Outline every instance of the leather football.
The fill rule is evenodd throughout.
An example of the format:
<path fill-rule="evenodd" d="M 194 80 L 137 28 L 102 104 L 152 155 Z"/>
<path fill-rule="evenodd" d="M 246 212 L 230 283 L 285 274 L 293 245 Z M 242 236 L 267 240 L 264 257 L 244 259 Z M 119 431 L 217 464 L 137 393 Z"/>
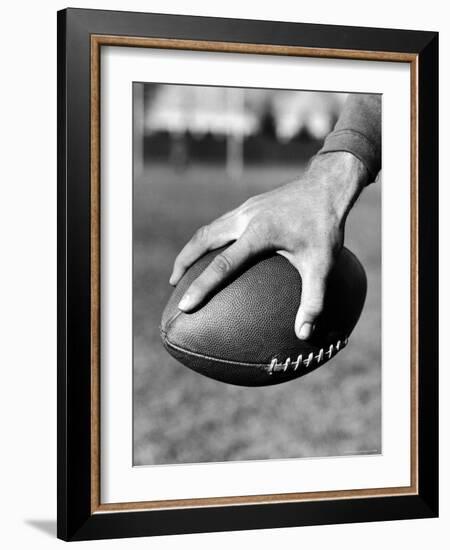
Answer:
<path fill-rule="evenodd" d="M 221 249 L 206 254 L 190 267 L 174 290 L 163 313 L 161 325 L 161 334 L 164 346 L 173 357 L 192 370 L 219 381 L 241 386 L 264 386 L 282 383 L 305 375 L 323 366 L 347 346 L 349 337 L 359 318 L 365 301 L 367 283 L 364 269 L 354 254 L 344 247 L 339 254 L 328 278 L 323 310 L 315 325 L 315 330 L 309 340 L 299 340 L 294 331 L 294 324 L 302 293 L 302 281 L 298 271 L 282 256 L 275 254 L 258 257 L 218 289 L 194 312 L 184 313 L 176 307 L 184 293 Z"/>

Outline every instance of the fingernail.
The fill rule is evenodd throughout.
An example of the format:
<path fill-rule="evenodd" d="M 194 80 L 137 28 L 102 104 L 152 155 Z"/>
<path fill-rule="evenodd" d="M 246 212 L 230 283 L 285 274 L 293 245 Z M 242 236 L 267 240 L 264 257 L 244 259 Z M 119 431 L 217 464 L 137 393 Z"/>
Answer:
<path fill-rule="evenodd" d="M 311 323 L 305 322 L 301 327 L 300 329 L 299 336 L 300 339 L 305 340 L 309 338 L 311 334 L 313 329 L 313 325 Z"/>
<path fill-rule="evenodd" d="M 169 284 L 173 286 L 174 284 L 175 286 L 175 278 L 173 274 L 172 274 L 169 279 Z"/>
<path fill-rule="evenodd" d="M 185 294 L 180 301 L 177 307 L 183 311 L 185 311 L 189 309 L 191 305 L 191 296 L 187 294 Z"/>

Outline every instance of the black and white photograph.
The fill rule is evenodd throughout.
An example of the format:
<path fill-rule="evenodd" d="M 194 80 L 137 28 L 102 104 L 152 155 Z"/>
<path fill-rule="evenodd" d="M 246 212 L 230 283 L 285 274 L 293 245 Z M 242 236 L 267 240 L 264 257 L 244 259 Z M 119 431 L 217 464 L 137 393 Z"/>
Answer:
<path fill-rule="evenodd" d="M 449 119 L 450 73 L 450 37 L 446 3 L 435 0 L 410 6 L 386 0 L 371 5 L 357 0 L 309 2 L 254 2 L 77 0 L 70 8 L 62 0 L 26 1 L 2 5 L 2 151 L 1 270 L 2 362 L 1 540 L 4 550 L 53 550 L 67 542 L 82 543 L 81 550 L 263 550 L 267 549 L 362 550 L 445 548 L 450 537 L 450 400 L 445 393 L 450 384 L 446 341 L 450 323 L 445 304 L 450 304 L 450 219 L 445 206 L 450 204 Z"/>
<path fill-rule="evenodd" d="M 57 14 L 58 345 L 57 410 L 57 537 L 67 541 L 239 531 L 309 526 L 305 536 L 324 525 L 377 522 L 438 517 L 438 218 L 438 35 L 435 31 L 391 28 L 376 18 L 363 27 L 350 23 L 326 24 L 318 17 L 292 21 L 195 15 L 67 8 Z"/>
<path fill-rule="evenodd" d="M 382 95 L 325 91 L 245 88 L 133 82 L 133 466 L 375 455 L 382 453 L 381 242 L 381 173 Z"/>

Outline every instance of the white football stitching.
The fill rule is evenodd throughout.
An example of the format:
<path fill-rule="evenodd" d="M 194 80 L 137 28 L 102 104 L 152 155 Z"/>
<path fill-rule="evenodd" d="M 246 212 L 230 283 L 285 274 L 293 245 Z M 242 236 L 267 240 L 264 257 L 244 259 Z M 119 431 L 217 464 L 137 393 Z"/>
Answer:
<path fill-rule="evenodd" d="M 323 360 L 325 354 L 330 359 L 348 344 L 348 337 L 343 340 L 338 340 L 336 345 L 331 344 L 326 352 L 323 347 L 320 349 L 318 355 L 314 355 L 312 351 L 304 361 L 301 353 L 294 362 L 289 356 L 284 362 L 279 362 L 276 357 L 271 360 L 270 364 L 268 364 L 266 370 L 270 375 L 276 372 L 286 372 L 288 369 L 293 367 L 294 372 L 298 369 L 299 365 L 304 364 L 307 368 L 315 360 L 316 364 L 320 364 Z"/>

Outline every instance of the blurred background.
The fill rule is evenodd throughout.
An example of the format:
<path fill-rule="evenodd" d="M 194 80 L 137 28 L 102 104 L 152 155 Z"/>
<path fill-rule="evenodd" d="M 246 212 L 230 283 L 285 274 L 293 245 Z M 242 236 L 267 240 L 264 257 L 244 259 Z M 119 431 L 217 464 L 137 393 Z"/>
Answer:
<path fill-rule="evenodd" d="M 302 378 L 277 386 L 261 388 L 236 387 L 208 379 L 177 363 L 163 348 L 159 333 L 160 317 L 171 292 L 168 280 L 175 257 L 196 229 L 235 207 L 251 196 L 271 189 L 301 175 L 337 119 L 348 94 L 133 83 L 134 163 L 133 268 L 134 390 L 133 403 L 134 465 L 168 464 L 381 453 L 381 182 L 368 186 L 349 215 L 346 230 L 346 244 L 361 260 L 368 275 L 368 293 L 363 314 L 346 347 L 332 362 Z"/>

